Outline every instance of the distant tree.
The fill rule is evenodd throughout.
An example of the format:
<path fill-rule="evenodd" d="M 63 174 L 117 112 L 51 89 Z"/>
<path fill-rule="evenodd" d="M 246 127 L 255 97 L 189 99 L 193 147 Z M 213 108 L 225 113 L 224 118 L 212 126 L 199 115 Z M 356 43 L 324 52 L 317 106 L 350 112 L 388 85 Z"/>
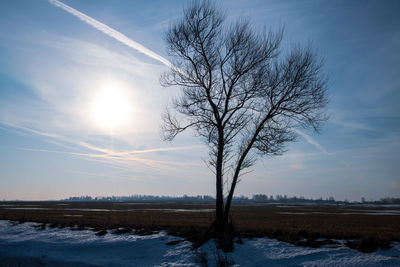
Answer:
<path fill-rule="evenodd" d="M 210 1 L 193 1 L 184 11 L 183 17 L 168 28 L 165 38 L 169 55 L 172 59 L 172 68 L 161 77 L 161 85 L 166 86 L 181 86 L 182 92 L 173 100 L 173 107 L 166 110 L 163 116 L 163 133 L 166 140 L 172 140 L 175 136 L 189 128 L 194 129 L 197 135 L 203 139 L 209 148 L 209 160 L 207 164 L 216 175 L 216 219 L 213 226 L 225 241 L 229 227 L 229 215 L 232 198 L 237 184 L 244 170 L 254 165 L 258 156 L 269 156 L 282 154 L 286 143 L 295 140 L 297 127 L 310 128 L 317 131 L 321 123 L 327 119 L 323 111 L 327 103 L 326 80 L 321 72 L 322 62 L 310 46 L 304 47 L 297 45 L 289 51 L 281 51 L 280 46 L 284 30 L 274 32 L 258 31 L 254 29 L 248 20 L 240 19 L 231 24 L 226 24 L 222 13 Z M 224 188 L 226 200 L 224 204 Z"/>

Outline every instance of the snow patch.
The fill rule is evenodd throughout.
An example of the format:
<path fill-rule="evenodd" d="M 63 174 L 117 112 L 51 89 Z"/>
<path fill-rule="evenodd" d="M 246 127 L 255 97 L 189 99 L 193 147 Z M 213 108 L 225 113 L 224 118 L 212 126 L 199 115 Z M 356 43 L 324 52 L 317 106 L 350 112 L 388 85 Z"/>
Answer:
<path fill-rule="evenodd" d="M 299 247 L 286 243 L 266 238 L 243 239 L 244 244 L 235 244 L 235 251 L 231 253 L 224 253 L 217 249 L 215 242 L 211 240 L 198 249 L 193 251 L 190 242 L 181 242 L 176 245 L 167 246 L 167 242 L 177 240 L 177 237 L 170 236 L 163 232 L 156 234 L 144 236 L 129 234 L 116 235 L 108 233 L 103 236 L 96 236 L 94 232 L 89 230 L 73 231 L 67 228 L 48 228 L 44 230 L 38 230 L 33 227 L 37 223 L 25 223 L 13 225 L 9 222 L 0 220 L 0 266 L 39 266 L 43 265 L 54 266 L 201 266 L 201 262 L 207 261 L 208 266 L 217 266 L 217 261 L 222 259 L 228 261 L 234 266 L 383 266 L 400 266 L 400 243 L 395 243 L 392 249 L 366 254 L 342 246 L 334 248 L 330 247 L 312 248 Z"/>
<path fill-rule="evenodd" d="M 14 210 L 49 210 L 49 208 L 32 207 L 12 207 L 10 208 L 5 208 L 3 209 Z"/>

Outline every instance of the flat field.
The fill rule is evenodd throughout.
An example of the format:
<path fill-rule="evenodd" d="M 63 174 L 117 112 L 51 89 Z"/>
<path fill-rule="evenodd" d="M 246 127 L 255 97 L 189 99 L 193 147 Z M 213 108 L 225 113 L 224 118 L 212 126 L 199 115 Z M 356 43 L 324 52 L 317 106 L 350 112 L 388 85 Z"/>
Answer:
<path fill-rule="evenodd" d="M 22 202 L 15 202 L 0 202 L 0 220 L 7 220 L 23 222 L 36 222 L 45 223 L 52 227 L 70 227 L 74 229 L 83 229 L 90 226 L 93 230 L 116 229 L 120 228 L 141 230 L 145 233 L 157 230 L 166 230 L 173 234 L 182 236 L 196 229 L 201 231 L 207 229 L 214 219 L 214 203 L 178 202 L 63 202 L 58 201 Z M 277 233 L 296 234 L 318 237 L 344 239 L 376 238 L 391 241 L 400 241 L 400 206 L 373 206 L 349 205 L 345 206 L 331 205 L 300 205 L 278 204 L 256 204 L 237 204 L 232 207 L 232 219 L 236 227 L 244 237 L 264 236 L 275 237 Z"/>

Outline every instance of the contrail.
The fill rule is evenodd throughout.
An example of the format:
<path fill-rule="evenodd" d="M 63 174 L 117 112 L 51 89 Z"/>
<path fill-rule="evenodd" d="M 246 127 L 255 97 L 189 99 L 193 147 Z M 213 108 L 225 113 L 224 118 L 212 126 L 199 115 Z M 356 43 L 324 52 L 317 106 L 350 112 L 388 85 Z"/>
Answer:
<path fill-rule="evenodd" d="M 294 131 L 298 134 L 305 138 L 307 142 L 314 146 L 321 151 L 326 154 L 330 154 L 325 148 L 316 141 L 310 137 L 310 136 L 299 130 L 293 128 L 293 132 Z"/>
<path fill-rule="evenodd" d="M 74 145 L 75 147 L 67 146 L 64 144 L 56 142 L 55 143 L 70 149 L 82 148 L 93 151 L 98 153 L 66 151 L 59 151 L 42 149 L 28 148 L 21 148 L 23 150 L 52 153 L 57 153 L 68 154 L 74 156 L 82 157 L 88 160 L 109 160 L 128 166 L 132 166 L 131 162 L 137 162 L 149 167 L 165 169 L 169 166 L 199 166 L 196 164 L 192 163 L 168 161 L 148 159 L 135 156 L 135 154 L 143 154 L 164 151 L 188 150 L 201 148 L 203 146 L 196 145 L 192 146 L 170 147 L 153 148 L 141 150 L 117 151 L 105 148 L 98 147 L 88 143 L 74 140 L 61 135 L 43 131 L 40 131 L 0 120 L 0 125 L 20 130 L 23 132 L 28 132 L 39 136 L 43 136 Z"/>
<path fill-rule="evenodd" d="M 21 148 L 21 150 L 38 152 L 66 154 L 74 156 L 80 156 L 86 158 L 99 159 L 110 160 L 118 162 L 124 165 L 130 166 L 132 162 L 137 162 L 141 163 L 150 167 L 154 167 L 179 166 L 198 166 L 198 164 L 192 163 L 179 162 L 171 161 L 157 160 L 142 158 L 137 157 L 128 155 L 118 155 L 117 153 L 103 154 L 83 153 L 77 152 L 65 151 L 49 150 L 45 149 L 25 148 Z"/>
<path fill-rule="evenodd" d="M 123 151 L 119 152 L 110 150 L 108 149 L 100 148 L 85 142 L 78 142 L 77 144 L 80 146 L 84 147 L 93 151 L 101 152 L 105 154 L 107 154 L 115 156 L 120 156 L 132 154 L 137 154 L 148 153 L 164 151 L 172 151 L 183 150 L 194 149 L 203 148 L 203 146 L 199 145 L 190 146 L 170 147 L 155 148 L 142 150 L 137 150 Z"/>
<path fill-rule="evenodd" d="M 51 4 L 62 9 L 71 14 L 77 17 L 84 22 L 88 24 L 98 30 L 115 39 L 131 48 L 136 50 L 162 63 L 170 68 L 175 68 L 172 63 L 163 57 L 140 44 L 134 41 L 125 35 L 118 31 L 79 11 L 57 0 L 48 0 Z"/>
<path fill-rule="evenodd" d="M 0 120 L 0 124 L 5 125 L 5 126 L 21 130 L 25 132 L 29 132 L 38 135 L 52 138 L 57 139 L 61 138 L 61 136 L 57 134 L 41 131 L 40 131 L 22 126 L 12 123 L 6 121 Z"/>

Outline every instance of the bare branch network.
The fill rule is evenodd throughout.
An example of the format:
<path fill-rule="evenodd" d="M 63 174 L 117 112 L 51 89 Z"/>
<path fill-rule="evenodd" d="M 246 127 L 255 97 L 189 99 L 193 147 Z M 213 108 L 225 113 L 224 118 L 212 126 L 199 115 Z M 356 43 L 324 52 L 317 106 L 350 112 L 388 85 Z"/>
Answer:
<path fill-rule="evenodd" d="M 221 12 L 210 3 L 197 1 L 184 10 L 184 18 L 169 27 L 165 38 L 169 54 L 175 67 L 161 77 L 161 85 L 166 86 L 179 86 L 182 90 L 180 95 L 174 99 L 172 105 L 163 115 L 162 131 L 166 140 L 172 140 L 175 136 L 190 128 L 208 144 L 210 157 L 209 164 L 215 170 L 217 186 L 217 213 L 218 218 L 218 204 L 223 209 L 223 179 L 229 179 L 230 183 L 224 216 L 228 216 L 230 202 L 241 171 L 254 165 L 258 156 L 278 155 L 284 152 L 285 143 L 296 140 L 296 128 L 311 128 L 316 131 L 327 118 L 324 109 L 328 102 L 327 95 L 326 77 L 321 72 L 323 63 L 310 46 L 296 46 L 289 51 L 282 51 L 280 47 L 283 35 L 283 30 L 263 32 L 255 31 L 248 20 L 240 19 L 234 23 L 227 25 Z M 218 202 L 221 197 L 222 204 Z"/>

